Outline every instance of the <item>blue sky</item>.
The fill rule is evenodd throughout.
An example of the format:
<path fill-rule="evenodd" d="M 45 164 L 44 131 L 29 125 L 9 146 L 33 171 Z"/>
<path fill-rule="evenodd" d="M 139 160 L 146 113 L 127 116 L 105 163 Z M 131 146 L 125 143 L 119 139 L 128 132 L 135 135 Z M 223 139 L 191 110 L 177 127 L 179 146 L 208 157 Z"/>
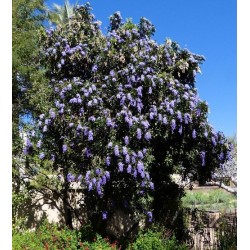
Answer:
<path fill-rule="evenodd" d="M 150 20 L 156 27 L 156 31 L 153 39 L 162 44 L 167 37 L 176 42 L 183 48 L 187 48 L 194 53 L 204 55 L 206 60 L 201 67 L 202 74 L 197 77 L 197 86 L 200 97 L 208 102 L 210 110 L 209 120 L 216 130 L 224 132 L 227 137 L 236 134 L 237 130 L 237 0 L 193 0 L 189 1 L 185 0 L 156 0 L 152 1 L 148 0 L 91 0 L 90 3 L 93 8 L 93 13 L 97 19 L 102 22 L 101 27 L 104 33 L 107 31 L 109 16 L 116 11 L 120 11 L 123 19 L 132 18 L 133 22 L 138 23 L 141 16 L 143 16 Z M 64 0 L 50 0 L 45 3 L 51 8 L 52 3 L 63 4 Z M 78 4 L 83 4 L 87 1 L 79 0 Z M 75 3 L 75 0 L 70 0 L 71 4 Z"/>

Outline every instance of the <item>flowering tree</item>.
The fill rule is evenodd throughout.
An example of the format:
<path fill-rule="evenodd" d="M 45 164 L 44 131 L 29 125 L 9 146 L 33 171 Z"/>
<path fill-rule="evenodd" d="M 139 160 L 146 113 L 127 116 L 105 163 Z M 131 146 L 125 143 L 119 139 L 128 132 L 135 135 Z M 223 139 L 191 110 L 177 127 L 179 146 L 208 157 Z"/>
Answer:
<path fill-rule="evenodd" d="M 37 163 L 34 176 L 55 191 L 60 193 L 65 204 L 64 208 L 66 224 L 72 226 L 70 211 L 67 201 L 67 194 L 70 183 L 75 181 L 80 182 L 85 191 L 85 202 L 90 220 L 105 223 L 117 208 L 122 209 L 131 215 L 136 222 L 145 217 L 149 223 L 154 220 L 164 223 L 176 213 L 183 190 L 171 180 L 170 175 L 176 173 L 194 180 L 204 182 L 211 177 L 211 172 L 226 160 L 230 153 L 230 146 L 222 133 L 214 131 L 207 121 L 208 105 L 199 98 L 195 84 L 195 74 L 200 71 L 199 65 L 205 59 L 179 47 L 177 43 L 168 40 L 162 45 L 157 44 L 151 37 L 155 31 L 154 27 L 146 18 L 142 18 L 137 26 L 130 21 L 123 23 L 119 11 L 110 17 L 110 27 L 107 36 L 101 33 L 98 23 L 90 12 L 90 8 L 87 4 L 76 10 L 75 17 L 64 27 L 49 31 L 43 36 L 44 52 L 44 63 L 53 93 L 54 105 L 44 114 L 40 114 L 37 130 L 34 136 L 27 140 L 25 151 L 28 157 L 35 156 Z M 45 179 L 48 173 L 52 173 L 56 178 Z"/>
<path fill-rule="evenodd" d="M 220 186 L 221 187 L 232 193 L 237 194 L 237 144 L 235 138 L 230 140 L 232 141 L 232 145 L 234 145 L 234 147 L 231 152 L 231 157 L 223 164 L 218 168 L 216 169 L 212 175 L 212 180 L 211 184 Z M 236 188 L 233 188 L 227 185 L 226 185 L 228 181 L 230 181 L 234 184 Z"/>

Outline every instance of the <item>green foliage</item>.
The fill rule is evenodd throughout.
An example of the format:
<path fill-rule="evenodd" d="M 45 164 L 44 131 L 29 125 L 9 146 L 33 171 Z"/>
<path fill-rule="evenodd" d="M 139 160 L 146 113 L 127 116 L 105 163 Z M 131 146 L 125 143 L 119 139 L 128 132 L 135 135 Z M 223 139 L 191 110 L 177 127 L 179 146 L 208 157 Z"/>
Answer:
<path fill-rule="evenodd" d="M 42 22 L 44 19 L 44 9 L 43 0 L 37 0 L 33 1 L 25 0 L 13 0 L 12 3 L 12 72 L 13 114 L 14 121 L 18 123 L 19 115 L 28 110 L 34 110 L 29 104 L 29 96 L 27 91 L 31 89 L 33 81 L 38 78 L 41 85 L 41 77 L 39 76 L 39 58 L 38 54 L 39 50 L 39 32 L 42 27 Z"/>
<path fill-rule="evenodd" d="M 94 233 L 92 229 L 88 226 L 83 227 L 81 230 L 71 230 L 66 227 L 59 228 L 56 224 L 51 224 L 45 221 L 41 225 L 36 231 L 32 231 L 18 232 L 17 231 L 13 232 L 13 236 L 12 241 L 13 250 L 20 250 L 24 249 L 35 250 L 33 249 L 40 250 L 48 249 L 51 250 L 65 250 L 88 249 L 104 249 L 102 250 L 116 249 L 116 244 L 109 243 L 109 241 Z"/>
<path fill-rule="evenodd" d="M 221 211 L 234 209 L 236 205 L 236 197 L 232 194 L 220 189 L 215 189 L 217 190 L 208 190 L 204 191 L 200 190 L 190 191 L 186 191 L 185 195 L 182 199 L 182 203 L 184 207 L 198 207 L 199 209 L 212 210 L 219 210 Z"/>
<path fill-rule="evenodd" d="M 12 250 L 20 250 L 24 249 L 31 250 L 35 249 L 40 250 L 48 249 L 51 250 L 70 250 L 85 249 L 94 250 L 101 249 L 105 250 L 118 249 L 118 243 L 116 242 L 111 243 L 108 238 L 104 238 L 94 232 L 91 226 L 87 225 L 78 230 L 72 230 L 65 227 L 58 227 L 57 225 L 49 223 L 45 221 L 34 231 L 29 231 L 27 230 L 22 232 L 14 231 L 12 239 Z M 168 239 L 164 236 L 162 230 L 158 230 L 148 230 L 140 233 L 134 242 L 130 243 L 127 248 L 124 246 L 120 246 L 119 249 L 121 248 L 131 250 L 188 250 L 187 246 L 178 242 L 174 236 Z"/>
<path fill-rule="evenodd" d="M 237 222 L 236 220 L 237 218 L 234 219 L 232 224 L 229 224 L 225 217 L 222 216 L 217 232 L 218 242 L 218 250 L 236 250 L 237 248 Z"/>
<path fill-rule="evenodd" d="M 188 249 L 186 245 L 185 244 L 181 244 L 177 241 L 175 237 L 173 237 L 169 239 L 164 239 L 164 238 L 161 232 L 157 232 L 150 230 L 146 230 L 148 231 L 139 234 L 135 242 L 130 245 L 128 249 L 135 250 L 186 250 Z"/>
<path fill-rule="evenodd" d="M 70 19 L 74 17 L 75 11 L 77 4 L 78 1 L 75 2 L 77 3 L 73 5 L 72 6 L 68 0 L 65 0 L 63 6 L 53 3 L 53 9 L 47 11 L 49 20 L 51 23 L 56 25 L 59 27 L 60 27 L 67 24 L 69 21 L 70 23 Z"/>

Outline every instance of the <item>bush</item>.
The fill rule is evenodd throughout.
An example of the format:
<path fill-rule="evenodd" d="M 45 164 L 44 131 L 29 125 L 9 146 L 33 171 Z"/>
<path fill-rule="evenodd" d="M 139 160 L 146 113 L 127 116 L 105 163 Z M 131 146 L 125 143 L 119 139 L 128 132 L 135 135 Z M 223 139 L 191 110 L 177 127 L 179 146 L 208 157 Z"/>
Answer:
<path fill-rule="evenodd" d="M 14 232 L 12 240 L 12 250 L 24 250 L 22 249 L 30 250 L 42 250 L 46 249 L 53 250 L 61 250 L 92 249 L 104 249 L 102 250 L 116 249 L 116 243 L 112 244 L 106 239 L 104 239 L 100 236 L 94 233 L 91 227 L 87 225 L 80 230 L 72 230 L 65 227 L 60 228 L 54 224 L 51 224 L 45 221 L 41 225 L 37 230 L 32 232 L 28 231 L 21 233 Z"/>
<path fill-rule="evenodd" d="M 146 232 L 142 233 L 140 233 L 135 242 L 130 245 L 129 249 L 134 250 L 188 250 L 187 246 L 178 242 L 175 237 L 173 237 L 169 239 L 164 239 L 164 238 L 161 232 L 155 232 L 151 230 L 147 230 Z"/>
<path fill-rule="evenodd" d="M 232 224 L 229 224 L 225 217 L 222 217 L 222 219 L 220 222 L 220 224 L 217 232 L 218 242 L 218 250 L 236 250 L 237 248 L 237 218 L 234 219 Z"/>

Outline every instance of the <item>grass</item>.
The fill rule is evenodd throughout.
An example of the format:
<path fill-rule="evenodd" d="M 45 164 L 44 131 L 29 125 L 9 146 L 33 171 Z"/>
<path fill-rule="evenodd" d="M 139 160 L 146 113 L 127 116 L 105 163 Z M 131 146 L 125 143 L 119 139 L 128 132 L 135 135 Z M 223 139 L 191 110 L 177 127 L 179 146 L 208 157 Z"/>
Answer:
<path fill-rule="evenodd" d="M 224 190 L 220 189 L 199 189 L 197 190 L 187 190 L 185 195 L 182 199 L 183 205 L 184 207 L 193 208 L 195 207 L 200 209 L 216 211 L 222 211 L 227 212 L 234 211 L 237 205 L 237 200 L 235 195 L 229 193 Z"/>

